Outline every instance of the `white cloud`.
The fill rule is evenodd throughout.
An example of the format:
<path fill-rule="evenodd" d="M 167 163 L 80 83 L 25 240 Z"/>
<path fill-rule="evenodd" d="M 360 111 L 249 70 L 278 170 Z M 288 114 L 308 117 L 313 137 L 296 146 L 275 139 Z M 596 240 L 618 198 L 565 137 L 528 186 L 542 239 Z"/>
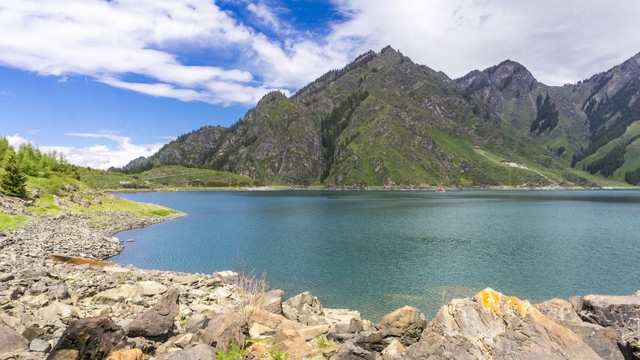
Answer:
<path fill-rule="evenodd" d="M 50 146 L 39 146 L 40 149 L 47 152 L 54 151 L 63 154 L 70 163 L 81 166 L 87 166 L 96 169 L 107 169 L 111 167 L 121 167 L 125 165 L 130 161 L 141 156 L 149 156 L 158 151 L 165 143 L 161 142 L 152 144 L 133 144 L 130 137 L 117 135 L 107 132 L 99 133 L 69 133 L 64 135 L 98 139 L 106 139 L 111 140 L 114 144 L 98 144 L 86 147 Z"/>
<path fill-rule="evenodd" d="M 226 94 L 210 93 L 206 85 L 212 82 L 224 82 L 254 93 L 258 91 L 263 94 L 271 90 L 268 85 L 256 84 L 252 74 L 245 70 L 228 69 L 218 66 L 200 66 L 186 65 L 180 62 L 179 49 L 191 47 L 203 48 L 213 52 L 220 49 L 249 47 L 255 34 L 253 30 L 238 23 L 209 0 L 176 1 L 172 0 L 125 0 L 114 2 L 99 0 L 67 0 L 51 2 L 44 2 L 37 0 L 0 1 L 0 33 L 12 35 L 0 37 L 0 64 L 44 75 L 61 76 L 60 82 L 67 81 L 69 76 L 76 75 L 88 76 L 112 85 L 156 96 L 172 97 L 185 101 L 201 101 L 217 103 L 220 97 L 226 101 L 245 103 L 254 96 L 228 100 Z M 129 74 L 139 75 L 151 79 L 151 84 L 130 83 L 125 79 Z"/>
<path fill-rule="evenodd" d="M 640 22 L 636 19 L 640 11 L 640 1 L 620 0 L 614 6 L 593 0 L 516 2 L 509 0 L 332 0 L 333 4 L 346 20 L 328 24 L 316 34 L 297 30 L 286 19 L 287 9 L 270 7 L 273 1 L 241 2 L 254 18 L 273 29 L 277 35 L 270 37 L 242 22 L 210 0 L 68 0 L 52 1 L 30 0 L 0 0 L 0 33 L 11 36 L 0 36 L 0 64 L 44 75 L 60 76 L 60 82 L 72 80 L 72 76 L 86 76 L 109 85 L 154 96 L 221 104 L 241 103 L 251 105 L 267 92 L 279 89 L 295 90 L 328 70 L 341 67 L 363 52 L 391 45 L 418 62 L 457 78 L 472 70 L 486 68 L 509 58 L 525 65 L 539 80 L 552 84 L 576 81 L 612 67 L 640 51 Z M 211 55 L 213 64 L 190 65 L 190 52 Z"/>
<path fill-rule="evenodd" d="M 523 64 L 541 81 L 554 85 L 576 81 L 608 69 L 627 59 L 640 51 L 640 22 L 636 20 L 640 11 L 640 2 L 629 0 L 616 1 L 615 6 L 599 1 L 587 1 L 569 0 L 560 2 L 551 0 L 525 1 L 495 0 L 489 1 L 471 0 L 391 1 L 381 0 L 335 0 L 342 12 L 351 18 L 347 21 L 336 25 L 329 37 L 331 43 L 357 45 L 361 51 L 391 45 L 417 62 L 446 73 L 452 77 L 459 77 L 474 69 L 484 69 L 509 58 Z"/>
<path fill-rule="evenodd" d="M 5 136 L 9 144 L 10 145 L 17 151 L 21 144 L 33 144 L 32 142 L 18 134 L 13 134 L 15 135 L 11 135 Z"/>

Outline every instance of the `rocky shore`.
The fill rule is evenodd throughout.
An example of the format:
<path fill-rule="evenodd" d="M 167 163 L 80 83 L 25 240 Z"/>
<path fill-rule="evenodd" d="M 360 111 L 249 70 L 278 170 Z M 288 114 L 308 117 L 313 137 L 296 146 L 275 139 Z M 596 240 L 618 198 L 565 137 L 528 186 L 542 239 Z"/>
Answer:
<path fill-rule="evenodd" d="M 487 289 L 470 298 L 452 300 L 429 322 L 417 308 L 405 307 L 386 315 L 376 324 L 361 318 L 357 311 L 325 309 L 318 298 L 306 292 L 285 300 L 281 290 L 266 291 L 260 279 L 237 273 L 192 274 L 140 269 L 99 262 L 122 251 L 121 241 L 111 236 L 118 231 L 144 226 L 173 217 L 138 217 L 116 212 L 104 212 L 105 226 L 95 228 L 95 217 L 73 214 L 39 216 L 21 229 L 6 231 L 0 235 L 0 359 L 237 359 L 419 359 L 638 359 L 640 354 L 640 293 L 628 296 L 587 295 L 566 300 L 554 299 L 536 305 Z M 0 198 L 4 213 L 19 213 L 25 210 L 20 200 Z"/>

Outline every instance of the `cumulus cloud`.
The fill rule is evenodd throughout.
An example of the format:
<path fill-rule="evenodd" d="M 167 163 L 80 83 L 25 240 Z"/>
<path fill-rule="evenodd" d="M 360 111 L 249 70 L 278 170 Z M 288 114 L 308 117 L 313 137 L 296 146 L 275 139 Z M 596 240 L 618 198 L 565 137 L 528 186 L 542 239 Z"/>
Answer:
<path fill-rule="evenodd" d="M 472 70 L 486 68 L 509 58 L 526 65 L 540 81 L 553 85 L 580 80 L 618 64 L 640 51 L 640 22 L 636 21 L 640 10 L 640 2 L 632 0 L 620 0 L 613 7 L 600 1 L 585 1 L 571 0 L 558 2 L 550 0 L 516 2 L 508 0 L 479 1 L 475 0 L 446 0 L 389 2 L 384 0 L 335 0 L 341 10 L 350 20 L 335 25 L 329 37 L 331 43 L 358 45 L 361 50 L 378 49 L 386 45 L 399 49 L 415 61 L 446 73 L 452 77 L 459 77 Z"/>
<path fill-rule="evenodd" d="M 110 140 L 113 143 L 107 144 L 96 144 L 91 146 L 85 147 L 51 146 L 41 146 L 40 149 L 47 152 L 54 151 L 63 154 L 66 159 L 72 164 L 82 166 L 87 166 L 96 169 L 107 169 L 111 167 L 121 167 L 125 165 L 130 161 L 141 156 L 149 156 L 158 151 L 165 143 L 161 142 L 150 144 L 134 144 L 130 137 L 117 135 L 112 133 L 104 132 L 99 133 L 69 133 L 65 135 L 89 138 Z"/>
<path fill-rule="evenodd" d="M 18 134 L 13 134 L 15 135 L 11 135 L 5 136 L 9 144 L 10 145 L 16 150 L 21 146 L 19 145 L 28 144 L 33 144 L 32 142 Z"/>
<path fill-rule="evenodd" d="M 361 53 L 391 45 L 417 62 L 445 72 L 452 77 L 459 77 L 472 70 L 486 68 L 508 58 L 523 63 L 541 81 L 551 84 L 576 81 L 614 66 L 640 51 L 640 23 L 637 19 L 640 3 L 634 0 L 619 0 L 614 6 L 593 0 L 516 2 L 508 0 L 405 0 L 392 2 L 387 0 L 332 0 L 331 4 L 342 16 L 340 21 L 329 23 L 317 32 L 298 31 L 286 18 L 286 3 L 276 1 L 237 1 L 259 22 L 274 30 L 275 35 L 267 35 L 254 28 L 242 18 L 224 10 L 211 0 L 72 0 L 54 1 L 24 0 L 18 1 L 0 0 L 0 33 L 11 36 L 0 36 L 0 64 L 44 75 L 56 75 L 62 83 L 78 75 L 87 76 L 109 85 L 154 96 L 219 104 L 254 104 L 265 93 L 275 90 L 294 91 L 328 70 L 341 67 Z M 203 55 L 212 63 L 201 64 L 191 58 L 192 53 Z"/>
<path fill-rule="evenodd" d="M 213 52 L 228 48 L 242 49 L 251 46 L 251 39 L 257 35 L 253 30 L 237 22 L 209 0 L 176 1 L 172 0 L 125 0 L 114 2 L 99 0 L 70 0 L 51 2 L 43 2 L 36 0 L 0 1 L 0 32 L 12 35 L 0 37 L 0 64 L 46 75 L 60 76 L 61 82 L 67 81 L 69 76 L 78 75 L 88 76 L 108 84 L 156 96 L 173 97 L 184 101 L 229 102 L 247 103 L 253 101 L 256 96 L 228 99 L 225 94 L 211 93 L 207 85 L 213 82 L 222 82 L 242 88 L 251 93 L 271 91 L 268 84 L 256 84 L 254 77 L 249 71 L 217 66 L 199 66 L 183 64 L 180 60 L 180 50 L 188 47 L 203 48 Z M 151 79 L 150 84 L 129 82 L 126 77 L 131 74 Z"/>

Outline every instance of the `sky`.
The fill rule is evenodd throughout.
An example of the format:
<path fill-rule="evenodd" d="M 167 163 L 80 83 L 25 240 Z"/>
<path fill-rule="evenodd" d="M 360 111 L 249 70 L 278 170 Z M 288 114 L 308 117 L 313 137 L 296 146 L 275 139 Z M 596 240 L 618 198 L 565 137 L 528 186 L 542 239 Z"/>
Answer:
<path fill-rule="evenodd" d="M 45 151 L 61 152 L 73 164 L 100 169 L 122 166 L 134 158 L 150 155 L 175 137 L 207 125 L 229 126 L 239 120 L 266 93 L 277 90 L 289 95 L 331 69 L 341 68 L 362 53 L 390 45 L 418 63 L 458 78 L 473 70 L 482 70 L 509 58 L 526 66 L 540 82 L 550 85 L 574 83 L 619 64 L 640 52 L 640 1 L 545 0 L 527 1 L 495 0 L 141 0 L 0 0 L 0 136 L 6 136 L 15 147 L 28 141 Z"/>

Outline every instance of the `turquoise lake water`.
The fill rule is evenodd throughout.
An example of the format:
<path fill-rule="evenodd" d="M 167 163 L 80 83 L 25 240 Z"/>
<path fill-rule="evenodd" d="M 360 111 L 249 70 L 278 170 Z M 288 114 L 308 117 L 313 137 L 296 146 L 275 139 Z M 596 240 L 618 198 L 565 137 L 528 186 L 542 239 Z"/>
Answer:
<path fill-rule="evenodd" d="M 232 269 L 239 253 L 260 274 L 264 272 L 271 287 L 284 289 L 286 298 L 307 290 L 318 296 L 325 307 L 360 310 L 364 317 L 376 321 L 383 315 L 405 305 L 417 306 L 430 320 L 443 303 L 453 298 L 470 296 L 487 287 L 534 302 L 591 293 L 610 294 L 631 294 L 640 289 L 640 191 L 453 191 L 444 193 L 428 192 L 187 192 L 120 194 L 116 196 L 136 201 L 158 204 L 189 213 L 184 218 L 118 234 L 121 240 L 130 239 L 122 253 L 110 260 L 124 265 L 131 264 L 141 268 L 207 273 Z"/>

